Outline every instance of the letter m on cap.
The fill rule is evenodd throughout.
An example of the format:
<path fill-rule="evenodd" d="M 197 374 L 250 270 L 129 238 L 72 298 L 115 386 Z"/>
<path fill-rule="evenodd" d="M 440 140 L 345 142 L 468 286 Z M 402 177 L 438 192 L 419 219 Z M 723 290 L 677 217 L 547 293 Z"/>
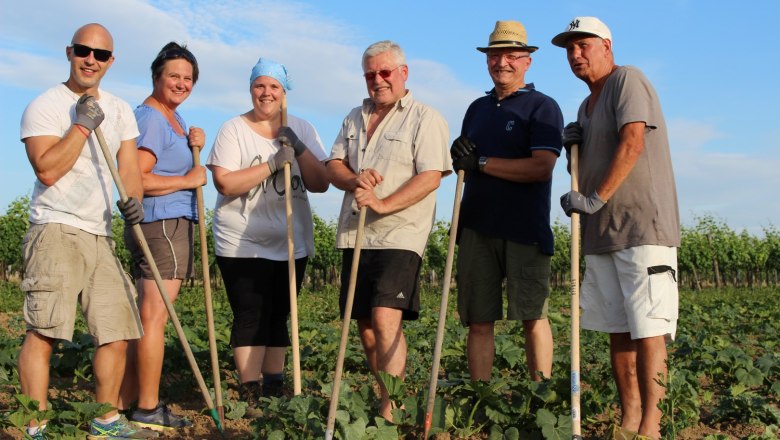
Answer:
<path fill-rule="evenodd" d="M 578 28 L 580 23 L 578 19 L 574 19 L 569 25 L 569 31 L 573 30 Z"/>

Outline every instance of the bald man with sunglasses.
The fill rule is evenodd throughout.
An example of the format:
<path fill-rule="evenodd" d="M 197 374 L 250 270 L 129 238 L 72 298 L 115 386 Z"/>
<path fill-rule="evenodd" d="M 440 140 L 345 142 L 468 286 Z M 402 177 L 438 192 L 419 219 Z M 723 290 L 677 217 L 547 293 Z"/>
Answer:
<path fill-rule="evenodd" d="M 30 204 L 30 226 L 24 240 L 24 278 L 20 286 L 26 295 L 23 310 L 27 331 L 19 357 L 19 373 L 22 393 L 38 401 L 40 410 L 46 410 L 49 381 L 49 364 L 54 344 L 59 340 L 71 340 L 74 332 L 77 303 L 81 308 L 96 347 L 93 361 L 93 370 L 96 382 L 96 400 L 116 407 L 123 374 L 128 341 L 141 337 L 142 329 L 136 302 L 136 291 L 113 251 L 111 231 L 113 184 L 109 168 L 94 132 L 99 126 L 118 165 L 119 174 L 131 199 L 120 207 L 127 223 L 137 223 L 144 217 L 141 205 L 142 187 L 135 140 L 139 133 L 132 110 L 126 102 L 100 88 L 100 82 L 114 61 L 112 35 L 101 25 L 93 23 L 78 28 L 65 52 L 71 67 L 68 80 L 48 90 L 31 102 L 22 116 L 20 137 L 37 178 Z M 156 438 L 155 433 L 137 427 L 113 410 L 90 422 L 90 437 L 95 438 Z M 26 432 L 34 439 L 46 439 L 46 420 L 32 421 Z"/>
<path fill-rule="evenodd" d="M 419 276 L 423 253 L 434 221 L 435 207 L 435 191 L 439 186 L 441 178 L 451 173 L 450 158 L 447 150 L 448 132 L 446 121 L 436 109 L 415 100 L 405 85 L 409 72 L 402 49 L 392 41 L 381 41 L 370 45 L 363 54 L 363 73 L 369 97 L 346 117 L 334 143 L 327 167 L 329 178 L 332 184 L 345 192 L 337 230 L 337 247 L 343 250 L 341 309 L 343 315 L 360 210 L 366 206 L 365 234 L 360 257 L 351 319 L 357 319 L 361 339 L 372 373 L 383 371 L 395 376 L 404 377 L 407 349 L 402 329 L 402 321 L 417 319 L 419 310 Z M 392 421 L 391 405 L 387 391 L 377 376 L 381 392 L 380 416 Z"/>

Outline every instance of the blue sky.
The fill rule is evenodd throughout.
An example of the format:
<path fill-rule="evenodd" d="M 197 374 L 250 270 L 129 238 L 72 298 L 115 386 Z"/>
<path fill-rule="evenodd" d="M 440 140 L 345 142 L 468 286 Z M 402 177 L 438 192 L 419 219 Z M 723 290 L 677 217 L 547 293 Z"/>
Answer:
<path fill-rule="evenodd" d="M 65 48 L 77 26 L 94 21 L 104 24 L 114 35 L 116 60 L 102 86 L 136 106 L 151 92 L 149 65 L 160 48 L 170 40 L 187 43 L 200 62 L 201 76 L 191 96 L 179 109 L 188 124 L 203 127 L 207 136 L 204 161 L 221 123 L 251 107 L 247 82 L 252 67 L 261 55 L 287 64 L 295 83 L 288 96 L 289 111 L 314 123 L 328 151 L 344 116 L 367 95 L 359 64 L 363 49 L 377 40 L 392 39 L 406 50 L 410 78 L 407 84 L 417 98 L 439 109 L 448 121 L 451 134 L 456 137 L 467 105 L 493 86 L 486 71 L 484 55 L 474 49 L 486 44 L 496 20 L 517 19 L 527 27 L 530 44 L 539 46 L 526 80 L 559 102 L 566 121 L 574 120 L 578 106 L 587 93 L 587 87 L 569 72 L 564 51 L 549 42 L 576 15 L 595 15 L 611 28 L 617 63 L 637 66 L 645 72 L 659 93 L 669 130 L 683 225 L 694 225 L 696 216 L 713 215 L 737 229 L 760 235 L 763 227 L 779 223 L 780 207 L 776 194 L 780 184 L 780 93 L 776 45 L 770 43 L 780 12 L 780 1 L 742 2 L 678 0 L 636 1 L 438 1 L 349 2 L 345 1 L 151 1 L 133 0 L 0 2 L 0 141 L 4 154 L 0 166 L 0 213 L 17 197 L 31 193 L 34 177 L 19 139 L 19 121 L 26 104 L 43 91 L 68 77 Z M 337 216 L 342 193 L 333 187 L 327 193 L 310 195 L 315 212 L 328 220 Z M 556 198 L 569 186 L 564 160 L 559 160 L 553 177 L 553 217 L 566 221 Z M 448 177 L 439 189 L 437 217 L 449 220 L 454 194 L 454 177 Z M 206 206 L 212 208 L 217 193 L 210 182 L 205 191 Z"/>

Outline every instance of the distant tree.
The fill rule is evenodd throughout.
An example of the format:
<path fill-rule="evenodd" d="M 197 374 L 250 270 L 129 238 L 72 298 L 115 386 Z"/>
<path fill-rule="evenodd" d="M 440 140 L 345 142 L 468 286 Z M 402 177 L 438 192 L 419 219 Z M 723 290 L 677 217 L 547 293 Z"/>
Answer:
<path fill-rule="evenodd" d="M 431 285 L 437 285 L 443 276 L 447 257 L 449 241 L 449 222 L 439 220 L 434 224 L 426 245 L 421 272 L 423 281 Z M 455 254 L 454 259 L 457 255 L 457 247 L 455 247 Z"/>
<path fill-rule="evenodd" d="M 5 215 L 0 216 L 0 280 L 6 281 L 11 274 L 17 273 L 21 273 L 23 266 L 22 244 L 23 238 L 29 225 L 29 215 L 30 199 L 27 195 L 16 198 L 8 206 Z"/>
<path fill-rule="evenodd" d="M 315 289 L 319 288 L 325 284 L 339 284 L 340 269 L 342 257 L 342 253 L 336 247 L 336 233 L 337 227 L 335 221 L 327 221 L 313 213 L 315 252 L 315 256 L 309 260 L 309 266 L 307 270 L 308 275 Z"/>
<path fill-rule="evenodd" d="M 552 287 L 560 287 L 569 283 L 571 264 L 571 234 L 569 225 L 565 224 L 556 218 L 552 226 L 554 241 L 554 254 L 551 260 L 551 283 Z"/>

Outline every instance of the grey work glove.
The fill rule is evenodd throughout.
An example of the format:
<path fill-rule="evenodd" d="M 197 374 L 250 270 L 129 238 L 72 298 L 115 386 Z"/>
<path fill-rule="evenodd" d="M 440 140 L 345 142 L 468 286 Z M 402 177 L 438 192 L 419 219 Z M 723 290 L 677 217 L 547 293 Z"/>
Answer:
<path fill-rule="evenodd" d="M 123 216 L 127 224 L 134 225 L 140 223 L 144 219 L 145 215 L 141 202 L 137 198 L 130 197 L 124 203 L 119 199 L 116 204 Z"/>
<path fill-rule="evenodd" d="M 572 212 L 583 214 L 592 214 L 596 212 L 604 206 L 606 202 L 602 200 L 598 193 L 594 191 L 591 195 L 587 197 L 576 191 L 571 191 L 561 196 L 560 201 L 562 207 L 567 216 L 571 216 Z"/>
<path fill-rule="evenodd" d="M 101 123 L 104 119 L 104 113 L 95 99 L 91 95 L 83 94 L 77 102 L 75 107 L 76 117 L 74 124 L 81 125 L 91 132 L 95 130 Z"/>
<path fill-rule="evenodd" d="M 286 126 L 280 128 L 277 138 L 280 143 L 284 146 L 291 147 L 294 151 L 296 157 L 300 156 L 306 149 L 306 145 L 302 142 L 291 128 Z"/>
<path fill-rule="evenodd" d="M 467 171 L 479 171 L 479 159 L 476 150 L 476 145 L 471 140 L 463 136 L 459 136 L 453 143 L 450 150 L 452 161 L 452 165 L 456 172 L 462 170 Z"/>
<path fill-rule="evenodd" d="M 272 175 L 273 174 L 282 169 L 287 162 L 291 164 L 295 156 L 294 150 L 290 147 L 286 146 L 282 146 L 276 153 L 271 155 L 267 162 Z"/>

